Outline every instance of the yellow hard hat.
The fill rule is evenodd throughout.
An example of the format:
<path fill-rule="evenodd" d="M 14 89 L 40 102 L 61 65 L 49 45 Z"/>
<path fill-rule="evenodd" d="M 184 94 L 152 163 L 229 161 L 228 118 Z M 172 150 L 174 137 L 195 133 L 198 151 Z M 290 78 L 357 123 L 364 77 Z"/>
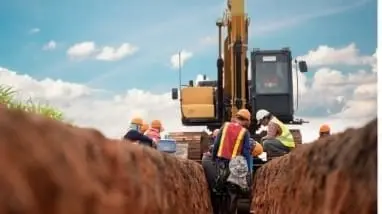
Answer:
<path fill-rule="evenodd" d="M 143 133 L 146 132 L 149 128 L 149 124 L 145 123 L 144 122 L 141 128 L 141 132 Z"/>
<path fill-rule="evenodd" d="M 236 114 L 236 116 L 239 116 L 249 121 L 251 120 L 251 113 L 246 109 L 240 109 Z"/>
<path fill-rule="evenodd" d="M 318 130 L 322 133 L 323 132 L 330 132 L 330 127 L 326 124 L 324 124 L 320 126 L 320 130 Z"/>
<path fill-rule="evenodd" d="M 134 124 L 142 126 L 143 122 L 142 118 L 136 117 L 131 120 L 131 124 Z"/>
<path fill-rule="evenodd" d="M 160 120 L 153 120 L 151 123 L 151 128 L 153 128 L 163 130 L 163 128 Z"/>
<path fill-rule="evenodd" d="M 254 143 L 256 144 L 253 144 L 252 152 L 252 156 L 255 157 L 263 153 L 263 147 L 260 143 L 256 142 Z"/>

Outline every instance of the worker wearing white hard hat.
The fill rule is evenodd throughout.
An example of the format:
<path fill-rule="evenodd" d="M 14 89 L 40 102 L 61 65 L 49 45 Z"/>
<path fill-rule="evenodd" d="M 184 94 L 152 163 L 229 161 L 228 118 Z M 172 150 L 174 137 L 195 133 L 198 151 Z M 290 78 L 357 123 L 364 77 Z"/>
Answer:
<path fill-rule="evenodd" d="M 267 156 L 281 156 L 290 152 L 295 146 L 295 142 L 293 137 L 288 127 L 284 124 L 276 117 L 268 111 L 264 109 L 259 109 L 256 114 L 256 119 L 259 125 L 267 126 L 267 135 L 262 138 L 263 146 L 264 150 L 267 154 Z"/>

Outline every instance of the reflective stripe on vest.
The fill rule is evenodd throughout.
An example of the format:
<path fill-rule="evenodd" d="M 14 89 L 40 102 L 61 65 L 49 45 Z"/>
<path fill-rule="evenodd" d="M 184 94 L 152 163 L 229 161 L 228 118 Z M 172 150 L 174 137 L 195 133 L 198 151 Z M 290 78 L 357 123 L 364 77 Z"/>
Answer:
<path fill-rule="evenodd" d="M 217 155 L 219 157 L 225 158 L 229 160 L 241 153 L 242 143 L 243 145 L 242 141 L 246 132 L 246 129 L 237 124 L 229 122 L 225 123 L 223 128 Z"/>
<path fill-rule="evenodd" d="M 287 147 L 294 148 L 295 146 L 295 144 L 293 136 L 290 131 L 288 127 L 285 125 L 275 117 L 273 115 L 273 119 L 272 117 L 271 122 L 278 124 L 280 127 L 282 132 L 280 136 L 276 137 L 283 145 Z"/>

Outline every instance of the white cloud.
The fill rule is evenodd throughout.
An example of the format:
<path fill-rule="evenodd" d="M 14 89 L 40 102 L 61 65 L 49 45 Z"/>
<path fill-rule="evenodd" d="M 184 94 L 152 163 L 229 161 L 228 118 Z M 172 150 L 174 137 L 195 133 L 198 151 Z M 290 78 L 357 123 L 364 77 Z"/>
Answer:
<path fill-rule="evenodd" d="M 92 41 L 87 41 L 75 44 L 67 50 L 67 55 L 72 59 L 83 59 L 93 57 L 97 60 L 106 61 L 117 61 L 134 54 L 138 51 L 139 48 L 129 43 L 124 43 L 117 47 L 113 47 L 109 46 L 99 47 Z"/>
<path fill-rule="evenodd" d="M 123 43 L 120 47 L 116 48 L 115 48 L 108 46 L 103 47 L 101 51 L 96 57 L 96 59 L 104 61 L 116 61 L 121 59 L 127 56 L 132 55 L 138 51 L 138 47 L 134 46 L 131 44 L 127 43 Z"/>
<path fill-rule="evenodd" d="M 57 47 L 57 43 L 53 40 L 50 40 L 49 42 L 44 45 L 42 49 L 45 50 L 53 50 Z"/>
<path fill-rule="evenodd" d="M 311 66 L 335 65 L 341 64 L 346 65 L 371 65 L 375 61 L 375 57 L 371 56 L 366 56 L 360 55 L 359 50 L 354 43 L 352 43 L 344 47 L 339 48 L 335 48 L 324 45 L 320 46 L 316 49 L 308 52 L 308 54 L 300 57 L 297 59 L 307 61 L 308 65 Z"/>
<path fill-rule="evenodd" d="M 96 46 L 94 42 L 90 41 L 88 41 L 84 42 L 75 44 L 68 49 L 67 51 L 67 55 L 71 58 L 73 59 L 78 58 L 82 59 L 90 56 L 96 51 Z"/>
<path fill-rule="evenodd" d="M 35 34 L 40 32 L 41 30 L 38 28 L 34 28 L 29 30 L 29 34 Z"/>
<path fill-rule="evenodd" d="M 188 51 L 182 50 L 180 53 L 180 61 L 181 67 L 183 67 L 186 61 L 193 57 L 193 53 Z M 179 53 L 175 53 L 177 54 L 172 55 L 170 59 L 171 65 L 174 69 L 178 69 L 179 67 Z"/>

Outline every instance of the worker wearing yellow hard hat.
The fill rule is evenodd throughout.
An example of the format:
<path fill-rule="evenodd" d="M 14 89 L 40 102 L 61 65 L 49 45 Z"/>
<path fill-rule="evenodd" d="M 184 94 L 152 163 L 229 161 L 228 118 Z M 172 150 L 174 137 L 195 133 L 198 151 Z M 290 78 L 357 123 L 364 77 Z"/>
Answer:
<path fill-rule="evenodd" d="M 281 156 L 290 152 L 295 146 L 295 142 L 293 136 L 290 131 L 288 127 L 280 121 L 277 117 L 273 115 L 268 111 L 264 109 L 259 109 L 256 114 L 256 119 L 259 125 L 267 126 L 267 135 L 262 138 L 264 149 L 268 156 L 273 157 Z"/>
<path fill-rule="evenodd" d="M 151 122 L 151 126 L 145 133 L 145 135 L 152 139 L 155 143 L 158 143 L 161 138 L 161 136 L 160 134 L 164 129 L 160 120 L 154 120 Z"/>
<path fill-rule="evenodd" d="M 319 133 L 319 138 L 322 138 L 330 135 L 332 133 L 330 133 L 331 131 L 330 126 L 326 124 L 324 124 L 320 126 Z"/>
<path fill-rule="evenodd" d="M 246 160 L 249 173 L 251 173 L 253 164 L 251 152 L 250 137 L 249 131 L 247 129 L 251 122 L 251 116 L 250 112 L 246 109 L 240 109 L 234 116 L 231 122 L 226 122 L 220 129 L 214 142 L 214 145 L 212 153 L 212 159 L 224 164 L 228 166 L 230 161 L 237 156 L 243 156 Z M 226 173 L 225 171 L 220 173 Z M 228 170 L 228 167 L 225 168 Z"/>
<path fill-rule="evenodd" d="M 143 119 L 139 117 L 136 117 L 131 120 L 131 121 L 128 129 L 126 133 L 123 138 L 123 139 L 128 140 L 134 142 L 139 142 L 139 144 L 146 145 L 150 146 L 151 148 L 153 145 L 153 140 L 150 138 L 146 136 L 141 133 L 141 128 L 143 124 Z"/>

